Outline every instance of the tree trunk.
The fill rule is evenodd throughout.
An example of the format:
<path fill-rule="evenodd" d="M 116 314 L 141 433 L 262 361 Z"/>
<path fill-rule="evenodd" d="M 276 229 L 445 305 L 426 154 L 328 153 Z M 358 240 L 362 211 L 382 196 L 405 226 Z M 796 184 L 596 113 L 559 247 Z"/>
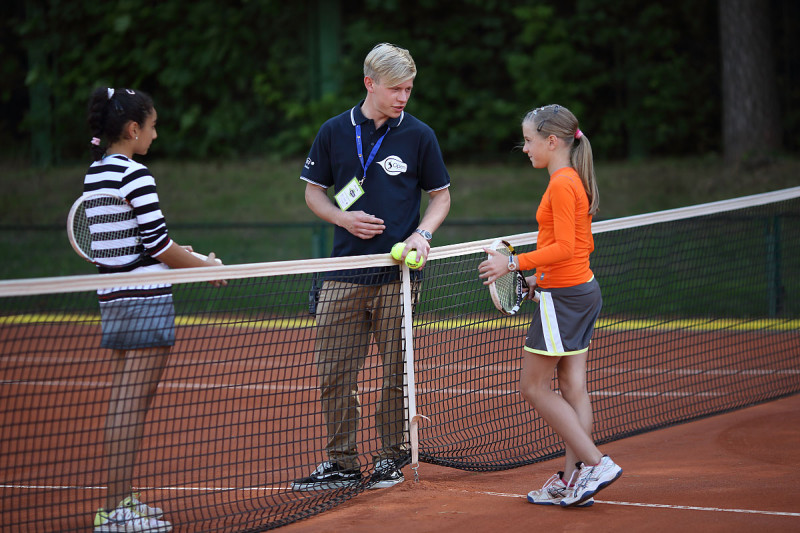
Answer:
<path fill-rule="evenodd" d="M 53 161 L 53 134 L 51 92 L 47 79 L 49 70 L 47 57 L 48 53 L 47 44 L 40 35 L 27 40 L 26 48 L 29 65 L 28 80 L 28 91 L 30 102 L 30 108 L 28 120 L 31 133 L 32 155 L 32 161 L 35 166 L 42 167 L 49 167 Z M 44 19 L 44 11 L 38 2 L 29 0 L 25 4 L 27 21 L 38 21 Z"/>
<path fill-rule="evenodd" d="M 723 121 L 723 148 L 725 160 L 730 163 L 746 161 L 757 162 L 768 158 L 772 153 L 781 149 L 781 126 L 778 102 L 774 58 L 771 52 L 771 34 L 769 26 L 769 3 L 762 0 L 719 0 L 720 41 L 722 73 Z"/>

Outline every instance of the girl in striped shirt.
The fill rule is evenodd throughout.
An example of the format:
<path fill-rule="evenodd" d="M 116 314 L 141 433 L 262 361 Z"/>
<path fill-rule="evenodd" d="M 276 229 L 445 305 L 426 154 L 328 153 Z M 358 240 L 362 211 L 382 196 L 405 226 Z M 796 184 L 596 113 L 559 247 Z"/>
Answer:
<path fill-rule="evenodd" d="M 173 526 L 163 518 L 163 510 L 140 502 L 131 488 L 136 455 L 144 430 L 145 419 L 175 339 L 172 292 L 170 284 L 146 284 L 98 290 L 102 327 L 102 346 L 111 349 L 113 382 L 105 427 L 105 443 L 108 462 L 108 489 L 105 504 L 96 514 L 94 524 L 96 533 L 112 533 L 134 531 L 169 532 Z M 101 273 L 132 271 L 145 273 L 162 269 L 213 266 L 220 264 L 212 252 L 205 261 L 192 254 L 191 247 L 178 245 L 169 236 L 165 219 L 160 209 L 155 180 L 147 167 L 133 160 L 134 155 L 145 155 L 156 136 L 157 113 L 150 97 L 142 92 L 129 89 L 98 88 L 92 93 L 89 104 L 88 122 L 92 134 L 91 149 L 94 160 L 84 179 L 84 192 L 110 193 L 124 198 L 132 206 L 140 232 L 144 252 L 139 260 L 127 266 L 113 267 L 98 267 Z M 120 265 L 128 264 L 128 258 L 120 257 Z M 119 240 L 118 247 L 124 248 L 129 245 Z"/>

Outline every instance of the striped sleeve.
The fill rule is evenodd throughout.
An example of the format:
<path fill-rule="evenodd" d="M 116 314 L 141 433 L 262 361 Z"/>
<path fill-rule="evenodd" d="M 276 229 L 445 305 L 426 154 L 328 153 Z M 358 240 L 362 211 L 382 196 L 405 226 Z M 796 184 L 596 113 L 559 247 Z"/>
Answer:
<path fill-rule="evenodd" d="M 154 179 L 147 168 L 143 166 L 123 176 L 120 188 L 122 195 L 132 206 L 137 219 L 143 244 L 149 255 L 156 257 L 171 244 L 165 219 L 159 205 L 159 200 Z"/>

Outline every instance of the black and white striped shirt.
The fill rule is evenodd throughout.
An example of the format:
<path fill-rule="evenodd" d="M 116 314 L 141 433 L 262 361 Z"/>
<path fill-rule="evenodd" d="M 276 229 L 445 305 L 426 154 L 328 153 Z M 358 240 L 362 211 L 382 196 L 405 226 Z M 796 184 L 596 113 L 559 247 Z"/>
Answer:
<path fill-rule="evenodd" d="M 165 219 L 160 209 L 155 181 L 147 167 L 122 155 L 117 154 L 108 156 L 92 164 L 88 170 L 84 182 L 84 193 L 107 193 L 122 197 L 132 206 L 139 229 L 142 244 L 145 251 L 140 261 L 129 265 L 116 268 L 98 267 L 101 273 L 137 271 L 141 272 L 162 270 L 170 268 L 155 258 L 174 243 L 169 237 Z M 122 298 L 159 296 L 172 293 L 170 284 L 140 285 L 141 286 L 97 290 L 101 301 L 113 300 Z M 119 240 L 118 248 L 127 248 L 131 244 Z M 119 257 L 120 265 L 129 262 L 129 258 Z"/>

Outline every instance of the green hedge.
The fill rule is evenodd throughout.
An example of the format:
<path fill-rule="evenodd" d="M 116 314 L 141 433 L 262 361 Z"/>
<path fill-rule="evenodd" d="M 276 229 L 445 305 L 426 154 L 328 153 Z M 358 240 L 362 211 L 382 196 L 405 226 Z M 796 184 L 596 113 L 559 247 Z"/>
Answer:
<path fill-rule="evenodd" d="M 286 156 L 304 156 L 322 120 L 352 105 L 364 93 L 361 70 L 363 58 L 375 42 L 391 41 L 411 49 L 420 70 L 409 111 L 434 126 L 448 159 L 503 158 L 518 146 L 520 117 L 531 107 L 556 102 L 574 109 L 600 158 L 701 154 L 720 150 L 721 96 L 716 2 L 677 0 L 666 4 L 600 0 L 436 1 L 356 0 L 352 1 L 200 0 L 90 2 L 86 0 L 30 0 L 5 3 L 0 28 L 1 155 L 29 154 L 32 143 L 53 162 L 86 158 L 89 134 L 84 124 L 86 99 L 94 86 L 132 86 L 151 92 L 158 106 L 160 139 L 152 152 L 169 157 L 236 157 L 274 153 Z M 796 149 L 800 117 L 796 103 L 800 61 L 796 53 L 800 20 L 794 0 L 770 2 L 787 148 Z M 319 50 L 340 57 L 337 63 L 320 71 Z M 334 90 L 318 97 L 321 85 Z"/>

